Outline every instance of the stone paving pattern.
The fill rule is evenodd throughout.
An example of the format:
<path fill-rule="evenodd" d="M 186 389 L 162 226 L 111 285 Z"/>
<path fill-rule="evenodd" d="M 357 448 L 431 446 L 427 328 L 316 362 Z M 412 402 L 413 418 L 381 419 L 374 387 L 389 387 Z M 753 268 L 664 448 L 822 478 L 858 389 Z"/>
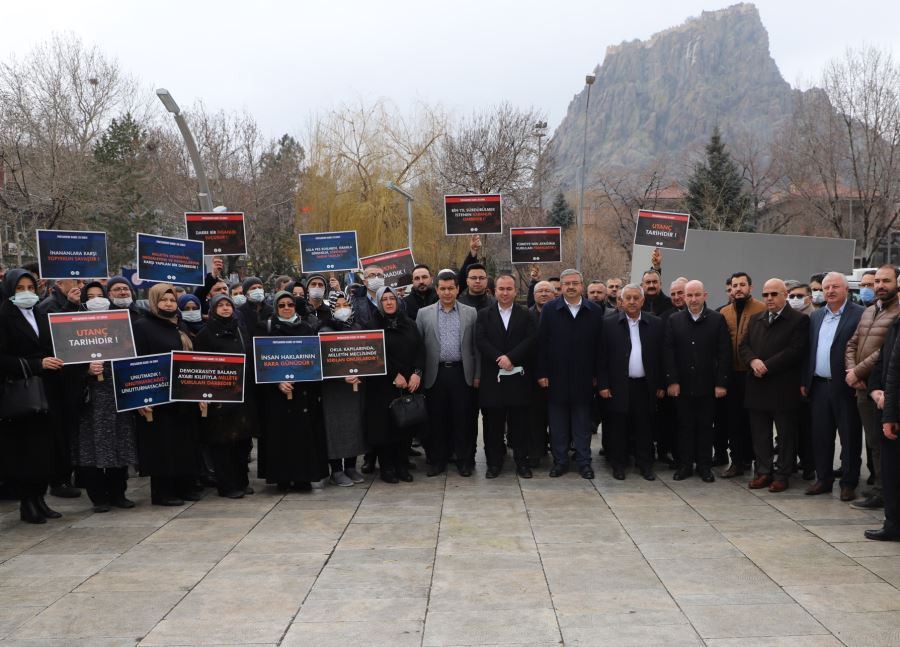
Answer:
<path fill-rule="evenodd" d="M 543 468 L 530 480 L 518 480 L 509 468 L 499 479 L 485 480 L 483 462 L 471 479 L 456 474 L 426 479 L 420 458 L 415 483 L 388 485 L 377 480 L 349 488 L 329 486 L 322 492 L 281 494 L 255 480 L 256 494 L 240 500 L 221 499 L 209 490 L 205 500 L 177 508 L 151 507 L 147 479 L 131 479 L 129 494 L 139 507 L 94 515 L 85 494 L 77 500 L 47 499 L 64 517 L 40 527 L 22 524 L 15 502 L 2 502 L 0 526 L 0 646 L 99 647 L 194 645 L 348 646 L 563 645 L 758 647 L 900 646 L 900 544 L 864 541 L 862 530 L 880 526 L 881 514 L 855 510 L 831 496 L 805 497 L 799 480 L 783 495 L 746 489 L 747 478 L 705 485 L 697 477 L 674 483 L 668 470 L 652 483 L 633 473 L 619 483 L 595 460 L 597 480 L 585 481 L 576 472 L 551 480 Z"/>

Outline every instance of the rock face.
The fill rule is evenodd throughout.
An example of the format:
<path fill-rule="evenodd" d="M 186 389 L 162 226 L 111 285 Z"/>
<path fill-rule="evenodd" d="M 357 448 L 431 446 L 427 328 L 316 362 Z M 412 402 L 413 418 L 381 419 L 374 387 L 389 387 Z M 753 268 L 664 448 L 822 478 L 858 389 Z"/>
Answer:
<path fill-rule="evenodd" d="M 793 92 L 770 55 L 768 36 L 754 4 L 739 4 L 719 11 L 705 12 L 681 25 L 656 34 L 646 41 L 632 41 L 608 48 L 603 63 L 595 69 L 596 80 L 591 89 L 587 128 L 587 184 L 600 167 L 645 168 L 661 158 L 669 159 L 670 171 L 683 165 L 685 158 L 706 144 L 717 123 L 726 141 L 740 133 L 766 143 L 791 112 Z M 567 114 L 549 142 L 548 151 L 555 186 L 565 189 L 577 188 L 580 176 L 587 88 L 572 99 Z"/>

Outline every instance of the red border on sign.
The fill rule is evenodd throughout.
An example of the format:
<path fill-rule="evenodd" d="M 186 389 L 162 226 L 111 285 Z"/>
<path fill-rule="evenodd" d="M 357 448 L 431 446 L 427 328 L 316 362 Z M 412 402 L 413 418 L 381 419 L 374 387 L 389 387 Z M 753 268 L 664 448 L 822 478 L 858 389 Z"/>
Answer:
<path fill-rule="evenodd" d="M 222 363 L 245 363 L 245 356 L 229 356 L 185 353 L 173 352 L 172 357 L 173 361 L 186 361 L 199 362 Z"/>
<path fill-rule="evenodd" d="M 349 340 L 353 341 L 358 340 L 364 340 L 383 339 L 383 331 L 377 331 L 379 332 L 367 333 L 320 333 L 319 336 L 321 341 L 329 342 L 343 340 Z"/>
<path fill-rule="evenodd" d="M 124 320 L 129 319 L 130 315 L 127 310 L 115 310 L 117 311 L 99 312 L 90 312 L 66 314 L 60 313 L 54 313 L 53 321 L 57 322 L 67 323 L 76 322 L 98 322 Z"/>
<path fill-rule="evenodd" d="M 655 219 L 681 221 L 689 221 L 691 215 L 687 214 L 680 214 L 668 212 L 660 212 L 644 210 L 639 210 L 639 218 L 641 215 Z"/>

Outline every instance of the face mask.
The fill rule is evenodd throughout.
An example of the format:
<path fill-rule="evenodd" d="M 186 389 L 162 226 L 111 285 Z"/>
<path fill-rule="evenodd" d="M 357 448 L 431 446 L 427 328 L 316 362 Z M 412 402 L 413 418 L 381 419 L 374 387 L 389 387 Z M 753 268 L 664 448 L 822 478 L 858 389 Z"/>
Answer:
<path fill-rule="evenodd" d="M 113 298 L 112 302 L 116 307 L 121 308 L 126 308 L 130 307 L 134 300 L 130 297 L 121 297 Z"/>
<path fill-rule="evenodd" d="M 352 313 L 351 308 L 345 308 L 339 308 L 334 311 L 334 318 L 340 321 L 347 321 L 350 317 Z"/>
<path fill-rule="evenodd" d="M 789 305 L 794 309 L 798 310 L 804 308 L 804 297 L 802 296 L 795 297 L 789 296 L 788 301 Z"/>
<path fill-rule="evenodd" d="M 38 303 L 40 299 L 34 292 L 27 291 L 17 293 L 10 299 L 12 303 L 18 307 L 26 309 L 31 309 Z"/>
<path fill-rule="evenodd" d="M 812 303 L 816 305 L 820 305 L 825 302 L 824 292 L 820 290 L 812 290 Z"/>
<path fill-rule="evenodd" d="M 235 307 L 243 306 L 247 301 L 247 297 L 242 294 L 239 294 L 232 297 Z"/>
<path fill-rule="evenodd" d="M 369 291 L 373 292 L 377 292 L 380 288 L 384 287 L 385 282 L 383 277 L 374 277 L 367 279 L 366 283 Z"/>
<path fill-rule="evenodd" d="M 286 318 L 278 317 L 279 321 L 286 323 L 294 323 L 299 319 L 298 315 L 294 314 L 291 318 Z"/>
<path fill-rule="evenodd" d="M 158 315 L 163 318 L 170 319 L 176 317 L 179 312 L 177 309 L 173 311 L 169 311 L 158 309 Z"/>
<path fill-rule="evenodd" d="M 311 300 L 317 300 L 321 301 L 324 297 L 325 292 L 324 288 L 312 287 L 314 288 L 309 288 L 309 296 Z"/>
<path fill-rule="evenodd" d="M 869 305 L 875 301 L 875 293 L 873 289 L 868 287 L 860 288 L 859 297 L 863 304 Z"/>
<path fill-rule="evenodd" d="M 187 322 L 194 323 L 202 321 L 202 314 L 199 309 L 197 310 L 181 311 L 181 315 L 183 320 Z"/>
<path fill-rule="evenodd" d="M 247 296 L 248 300 L 255 303 L 259 303 L 263 301 L 265 296 L 264 290 L 260 288 L 255 288 L 250 290 Z"/>
<path fill-rule="evenodd" d="M 108 310 L 110 305 L 110 301 L 103 297 L 95 297 L 87 300 L 85 305 L 89 311 L 101 311 Z"/>

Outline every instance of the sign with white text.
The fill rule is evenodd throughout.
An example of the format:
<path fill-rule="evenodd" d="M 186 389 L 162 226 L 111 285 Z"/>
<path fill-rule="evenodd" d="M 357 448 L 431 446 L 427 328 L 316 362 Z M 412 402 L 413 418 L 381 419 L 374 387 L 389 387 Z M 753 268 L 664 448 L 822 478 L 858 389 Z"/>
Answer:
<path fill-rule="evenodd" d="M 225 213 L 190 212 L 185 213 L 186 237 L 193 240 L 204 241 L 206 255 L 242 255 L 247 254 L 247 250 L 244 213 Z"/>
<path fill-rule="evenodd" d="M 356 231 L 343 231 L 319 233 L 299 234 L 301 273 L 338 271 L 360 269 L 359 261 Z"/>
<path fill-rule="evenodd" d="M 322 377 L 319 338 L 315 336 L 276 336 L 272 337 L 253 337 L 256 384 L 271 383 L 309 381 L 320 381 Z"/>
<path fill-rule="evenodd" d="M 170 400 L 175 401 L 230 403 L 243 403 L 244 395 L 245 358 L 244 354 L 207 353 L 183 351 L 171 351 L 171 358 Z"/>
<path fill-rule="evenodd" d="M 110 310 L 97 312 L 49 313 L 48 318 L 54 352 L 54 356 L 62 360 L 67 364 L 74 364 L 130 358 L 136 355 L 129 310 Z"/>
<path fill-rule="evenodd" d="M 394 288 L 402 288 L 412 284 L 412 275 L 415 264 L 411 249 L 406 248 L 360 258 L 362 270 L 371 265 L 379 265 L 385 274 L 385 285 Z"/>
<path fill-rule="evenodd" d="M 502 199 L 501 194 L 487 194 L 483 195 L 444 195 L 445 217 L 445 235 L 497 234 L 502 233 Z"/>
<path fill-rule="evenodd" d="M 163 282 L 175 284 L 199 286 L 204 285 L 205 275 L 203 258 L 204 254 L 204 243 L 199 241 L 166 237 L 142 233 L 137 233 L 137 274 L 142 281 Z"/>
<path fill-rule="evenodd" d="M 514 228 L 510 227 L 509 231 L 510 235 L 510 251 L 512 263 L 548 263 L 561 261 L 561 227 L 532 227 Z"/>
<path fill-rule="evenodd" d="M 323 378 L 361 377 L 386 374 L 384 330 L 373 331 L 353 331 L 320 333 L 319 336 Z"/>
<path fill-rule="evenodd" d="M 117 413 L 169 402 L 171 363 L 171 353 L 165 353 L 156 355 L 140 356 L 130 359 L 117 360 L 112 363 L 112 372 Z"/>
<path fill-rule="evenodd" d="M 684 250 L 690 218 L 690 214 L 640 210 L 638 216 L 635 234 L 634 244 L 678 250 Z"/>
<path fill-rule="evenodd" d="M 48 230 L 38 229 L 36 233 L 38 254 L 39 274 L 42 279 L 87 279 L 108 277 L 107 252 L 107 236 L 106 232 Z"/>

